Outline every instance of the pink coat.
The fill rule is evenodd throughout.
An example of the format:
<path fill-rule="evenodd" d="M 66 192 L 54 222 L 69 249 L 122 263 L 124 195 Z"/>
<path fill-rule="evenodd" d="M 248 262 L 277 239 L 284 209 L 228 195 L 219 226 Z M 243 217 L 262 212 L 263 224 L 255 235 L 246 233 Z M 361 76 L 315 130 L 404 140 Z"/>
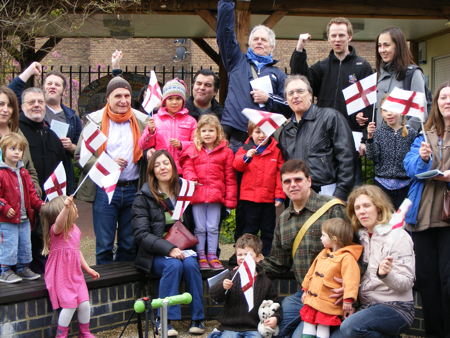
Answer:
<path fill-rule="evenodd" d="M 183 151 L 180 161 L 183 168 L 183 177 L 189 180 L 195 181 L 199 183 L 196 187 L 192 202 L 192 204 L 209 203 L 220 203 L 224 205 L 228 208 L 235 208 L 237 203 L 237 184 L 233 164 L 234 155 L 231 149 L 227 147 L 227 142 L 224 140 L 215 148 L 208 153 L 203 147 L 199 152 L 193 144 Z"/>
<path fill-rule="evenodd" d="M 145 128 L 139 141 L 139 146 L 144 150 L 151 148 L 160 149 L 167 149 L 174 159 L 180 175 L 182 174 L 181 167 L 179 163 L 179 158 L 183 150 L 188 148 L 192 143 L 197 123 L 195 119 L 187 113 L 190 112 L 185 108 L 184 108 L 172 116 L 167 111 L 165 107 L 161 107 L 156 115 L 154 115 L 154 119 L 156 127 L 154 134 L 150 134 L 148 127 Z M 176 138 L 181 142 L 182 148 L 178 149 L 170 145 L 169 140 L 172 138 Z"/>

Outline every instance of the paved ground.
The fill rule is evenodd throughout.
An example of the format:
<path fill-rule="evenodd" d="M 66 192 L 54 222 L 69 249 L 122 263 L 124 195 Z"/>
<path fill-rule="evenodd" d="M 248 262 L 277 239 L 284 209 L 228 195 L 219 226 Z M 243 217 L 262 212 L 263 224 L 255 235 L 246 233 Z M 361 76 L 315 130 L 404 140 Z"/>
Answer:
<path fill-rule="evenodd" d="M 77 224 L 82 233 L 81 250 L 86 260 L 89 265 L 95 265 L 95 236 L 92 221 L 92 213 L 91 204 L 77 200 L 76 203 L 79 214 L 79 219 L 77 220 Z M 174 327 L 178 330 L 180 338 L 193 337 L 188 333 L 189 321 L 173 322 Z M 102 332 L 96 334 L 96 337 L 101 338 L 119 337 L 123 327 L 121 327 L 116 329 Z M 125 338 L 131 338 L 138 337 L 137 325 L 130 325 L 126 330 L 123 336 Z M 233 251 L 232 245 L 221 245 L 221 257 L 228 259 L 231 255 Z M 206 338 L 208 333 L 209 333 L 218 325 L 218 321 L 207 321 L 205 323 L 207 327 L 207 333 L 194 337 Z M 152 330 L 148 336 L 153 337 L 153 333 Z"/>

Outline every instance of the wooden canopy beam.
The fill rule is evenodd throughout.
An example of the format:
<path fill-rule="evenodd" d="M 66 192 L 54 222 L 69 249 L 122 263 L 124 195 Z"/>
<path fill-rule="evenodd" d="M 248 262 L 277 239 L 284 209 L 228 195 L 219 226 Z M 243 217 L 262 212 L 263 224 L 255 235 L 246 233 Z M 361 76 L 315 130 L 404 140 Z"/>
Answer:
<path fill-rule="evenodd" d="M 211 28 L 215 31 L 216 31 L 217 24 L 217 20 L 215 16 L 213 15 L 211 11 L 207 10 L 196 10 L 196 12 L 208 25 Z"/>
<path fill-rule="evenodd" d="M 219 54 L 202 38 L 192 38 L 192 41 L 206 54 L 220 67 L 221 61 Z"/>
<path fill-rule="evenodd" d="M 284 16 L 288 14 L 288 11 L 276 11 L 270 15 L 262 24 L 272 29 Z"/>

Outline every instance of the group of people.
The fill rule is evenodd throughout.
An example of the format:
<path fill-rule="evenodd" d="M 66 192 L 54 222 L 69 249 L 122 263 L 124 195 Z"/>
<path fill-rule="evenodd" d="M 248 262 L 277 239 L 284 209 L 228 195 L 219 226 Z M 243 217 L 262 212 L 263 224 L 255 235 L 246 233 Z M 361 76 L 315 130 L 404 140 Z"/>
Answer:
<path fill-rule="evenodd" d="M 429 336 L 445 337 L 450 334 L 450 252 L 446 244 L 450 236 L 449 216 L 444 209 L 450 176 L 450 135 L 450 83 L 443 83 L 435 92 L 425 125 L 381 108 L 384 99 L 394 87 L 425 93 L 423 72 L 414 63 L 401 29 L 391 27 L 377 36 L 377 97 L 375 120 L 371 121 L 373 106 L 348 116 L 342 89 L 372 73 L 371 67 L 349 44 L 353 36 L 351 23 L 345 18 L 333 18 L 326 27 L 331 50 L 329 57 L 308 67 L 305 48 L 311 35 L 301 33 L 290 63 L 293 75 L 287 76 L 276 66 L 272 54 L 275 47 L 275 33 L 264 25 L 257 26 L 250 32 L 248 52 L 242 54 L 234 32 L 234 1 L 220 0 L 218 6 L 217 43 L 230 81 L 224 108 L 214 99 L 220 81 L 212 71 L 200 70 L 194 77 L 192 97 L 181 79 L 172 79 L 163 86 L 161 106 L 151 116 L 132 108 L 132 87 L 121 75 L 108 82 L 105 107 L 86 116 L 108 139 L 81 170 L 81 181 L 104 151 L 122 168 L 111 202 L 106 192 L 87 177 L 77 194 L 78 199 L 92 202 L 97 265 L 118 261 L 134 261 L 138 269 L 160 277 L 158 297 L 176 295 L 182 280 L 192 296 L 190 334 L 204 334 L 203 285 L 200 270 L 224 270 L 218 255 L 219 224 L 225 209 L 236 209 L 236 258 L 239 266 L 247 253 L 257 262 L 254 309 L 247 311 L 239 277 L 232 279 L 232 271 L 211 289 L 212 298 L 226 302 L 217 337 L 257 337 L 258 308 L 264 299 L 278 300 L 269 277 L 292 270 L 300 291 L 284 299 L 279 310 L 263 324 L 271 328 L 280 327 L 279 336 L 396 336 L 411 326 L 414 318 L 413 284 L 421 294 L 426 331 Z M 14 283 L 44 275 L 53 309 L 62 308 L 58 321 L 57 337 L 66 337 L 76 308 L 82 337 L 89 337 L 90 304 L 82 269 L 96 279 L 101 276 L 86 263 L 79 249 L 81 234 L 75 223 L 78 214 L 73 197 L 59 197 L 47 202 L 43 185 L 61 161 L 67 174 L 67 196 L 76 189 L 72 160 L 80 155 L 82 124 L 76 113 L 61 103 L 67 80 L 60 72 L 47 73 L 42 88 L 24 88 L 29 78 L 42 72 L 41 64 L 34 62 L 7 87 L 0 87 L 0 229 L 2 241 L 0 246 L 1 282 Z M 181 177 L 195 183 L 195 191 L 185 216 L 193 218 L 193 232 L 198 241 L 194 253 L 180 249 L 163 237 L 177 220 L 172 217 L 182 187 Z M 265 135 L 260 126 L 248 121 L 241 112 L 244 107 L 280 113 L 289 119 L 273 136 Z M 407 230 L 390 228 L 389 219 L 406 196 L 414 203 L 406 216 Z M 359 156 L 365 153 L 375 164 L 375 185 L 361 185 Z M 66 137 L 58 137 L 51 129 L 54 120 L 69 125 Z M 419 179 L 415 175 L 437 168 L 442 173 L 431 179 Z M 181 319 L 180 306 L 171 306 L 168 315 L 170 321 Z M 258 79 L 268 76 L 272 92 L 258 87 Z M 352 132 L 364 132 L 359 150 L 355 148 Z M 179 334 L 169 321 L 169 337 Z M 113 68 L 118 69 L 118 53 L 113 54 Z M 276 207 L 287 207 L 276 220 Z"/>

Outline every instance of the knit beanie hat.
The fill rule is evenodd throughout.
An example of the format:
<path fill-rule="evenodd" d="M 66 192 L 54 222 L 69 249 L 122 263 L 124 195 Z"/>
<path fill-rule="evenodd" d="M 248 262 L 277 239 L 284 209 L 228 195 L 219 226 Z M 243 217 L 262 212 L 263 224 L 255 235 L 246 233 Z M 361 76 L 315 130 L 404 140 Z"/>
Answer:
<path fill-rule="evenodd" d="M 186 85 L 183 80 L 176 78 L 172 79 L 174 80 L 170 80 L 164 85 L 163 90 L 162 104 L 164 105 L 167 98 L 171 96 L 178 96 L 182 98 L 185 103 L 186 99 L 186 92 L 187 90 Z"/>
<path fill-rule="evenodd" d="M 109 82 L 107 86 L 106 93 L 106 98 L 108 98 L 111 93 L 112 92 L 116 89 L 119 88 L 123 88 L 129 90 L 131 95 L 132 91 L 131 86 L 128 81 L 123 78 L 119 76 L 115 76 L 117 77 L 113 77 Z"/>

